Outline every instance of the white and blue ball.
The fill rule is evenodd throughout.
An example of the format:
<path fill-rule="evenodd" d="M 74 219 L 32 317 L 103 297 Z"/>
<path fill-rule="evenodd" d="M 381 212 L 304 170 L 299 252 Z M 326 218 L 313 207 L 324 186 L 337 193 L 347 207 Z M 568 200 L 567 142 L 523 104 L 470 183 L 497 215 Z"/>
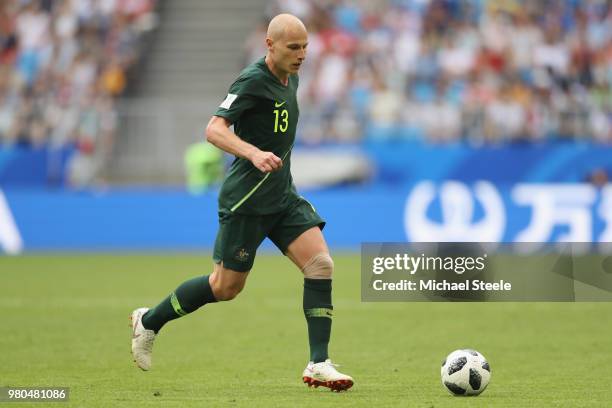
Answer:
<path fill-rule="evenodd" d="M 459 396 L 473 396 L 481 394 L 486 388 L 489 383 L 491 376 L 491 369 L 485 357 L 477 351 L 469 349 L 463 349 L 454 351 L 448 355 L 442 364 L 441 371 L 442 384 L 451 394 Z"/>

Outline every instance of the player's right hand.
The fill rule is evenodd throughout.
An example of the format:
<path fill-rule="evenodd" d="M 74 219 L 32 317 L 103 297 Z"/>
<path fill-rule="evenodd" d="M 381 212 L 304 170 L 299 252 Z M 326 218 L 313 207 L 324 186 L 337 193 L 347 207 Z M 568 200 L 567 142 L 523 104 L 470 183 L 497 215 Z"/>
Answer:
<path fill-rule="evenodd" d="M 278 170 L 282 168 L 283 164 L 282 160 L 272 152 L 258 151 L 252 156 L 251 161 L 256 168 L 262 172 L 267 173 L 273 172 Z"/>

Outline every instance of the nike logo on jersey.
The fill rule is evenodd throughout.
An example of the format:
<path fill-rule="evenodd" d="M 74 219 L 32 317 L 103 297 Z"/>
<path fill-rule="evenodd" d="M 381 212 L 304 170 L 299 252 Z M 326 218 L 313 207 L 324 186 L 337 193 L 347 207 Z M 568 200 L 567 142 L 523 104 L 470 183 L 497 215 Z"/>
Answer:
<path fill-rule="evenodd" d="M 287 101 L 284 101 L 280 103 L 279 102 L 275 102 L 275 107 L 278 108 L 283 106 L 286 102 Z"/>

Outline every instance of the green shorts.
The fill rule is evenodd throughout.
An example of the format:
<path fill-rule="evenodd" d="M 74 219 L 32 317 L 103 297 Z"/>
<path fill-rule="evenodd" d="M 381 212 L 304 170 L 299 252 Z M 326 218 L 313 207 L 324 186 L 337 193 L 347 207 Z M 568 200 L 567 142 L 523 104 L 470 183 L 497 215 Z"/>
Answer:
<path fill-rule="evenodd" d="M 301 234 L 312 227 L 317 226 L 322 230 L 326 223 L 307 200 L 301 198 L 283 212 L 266 215 L 245 215 L 233 213 L 224 209 L 219 211 L 219 228 L 214 247 L 213 259 L 216 264 L 223 262 L 224 267 L 241 272 L 246 272 L 252 269 L 257 249 L 263 241 L 267 237 L 285 254 L 289 245 Z"/>

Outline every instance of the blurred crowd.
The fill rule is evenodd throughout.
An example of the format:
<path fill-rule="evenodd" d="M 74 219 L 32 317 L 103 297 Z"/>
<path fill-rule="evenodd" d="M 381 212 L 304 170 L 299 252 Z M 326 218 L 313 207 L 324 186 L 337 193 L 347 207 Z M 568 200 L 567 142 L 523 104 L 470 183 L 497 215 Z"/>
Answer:
<path fill-rule="evenodd" d="M 463 139 L 475 144 L 516 141 L 589 139 L 604 143 L 612 143 L 612 0 L 387 0 L 275 0 L 267 11 L 268 17 L 280 12 L 290 12 L 302 18 L 310 31 L 307 61 L 300 74 L 300 98 L 302 109 L 300 136 L 304 143 L 349 142 L 371 138 L 394 139 L 424 139 L 434 142 L 450 142 Z M 252 60 L 265 54 L 265 25 L 263 21 L 247 41 L 247 59 Z"/>
<path fill-rule="evenodd" d="M 154 0 L 0 0 L 0 146 L 63 146 L 74 143 L 78 152 L 71 165 L 78 168 L 72 173 L 85 180 L 73 180 L 78 184 L 87 183 L 111 149 L 117 124 L 115 98 L 125 90 L 128 69 L 136 63 L 139 57 L 142 35 L 155 27 Z"/>

